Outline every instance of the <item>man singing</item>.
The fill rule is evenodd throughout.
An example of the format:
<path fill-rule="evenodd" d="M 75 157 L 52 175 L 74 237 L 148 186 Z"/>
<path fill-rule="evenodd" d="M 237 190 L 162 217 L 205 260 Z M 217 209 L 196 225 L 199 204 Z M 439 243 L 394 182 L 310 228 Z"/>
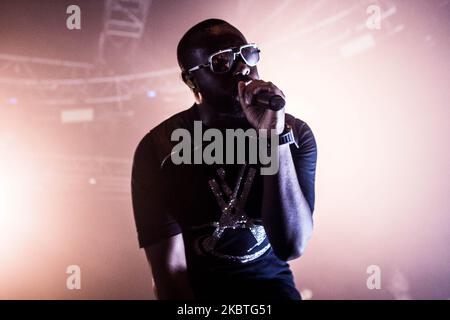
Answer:
<path fill-rule="evenodd" d="M 300 257 L 304 251 L 313 229 L 314 191 L 317 151 L 313 133 L 306 123 L 285 113 L 284 107 L 277 111 L 257 105 L 254 98 L 263 92 L 284 98 L 283 92 L 272 83 L 260 80 L 256 66 L 261 53 L 256 44 L 248 42 L 239 30 L 223 20 L 210 19 L 199 23 L 186 32 L 178 44 L 177 55 L 183 81 L 193 92 L 196 102 L 192 107 L 169 118 L 153 129 L 142 139 L 135 152 L 132 175 L 132 198 L 140 248 L 144 248 L 151 267 L 158 299 L 301 299 L 287 261 Z M 214 129 L 224 132 L 230 129 L 254 129 L 258 132 L 269 130 L 274 133 L 268 143 L 268 150 L 277 156 L 278 170 L 272 174 L 262 174 L 258 168 L 263 165 L 237 161 L 233 163 L 222 161 L 211 164 L 173 163 L 172 158 L 177 142 L 172 140 L 172 133 L 177 129 L 186 129 L 194 135 L 194 126 L 200 122 L 203 130 Z M 192 143 L 193 154 L 205 146 L 203 141 L 200 145 Z M 236 147 L 235 159 L 243 150 Z"/>

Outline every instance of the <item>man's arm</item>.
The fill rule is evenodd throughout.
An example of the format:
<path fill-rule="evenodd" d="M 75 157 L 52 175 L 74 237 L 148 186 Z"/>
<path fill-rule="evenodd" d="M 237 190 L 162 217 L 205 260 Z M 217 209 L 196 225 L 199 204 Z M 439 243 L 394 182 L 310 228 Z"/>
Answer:
<path fill-rule="evenodd" d="M 262 205 L 262 216 L 265 229 L 275 254 L 282 260 L 290 260 L 299 257 L 304 251 L 306 244 L 312 233 L 313 226 L 312 215 L 314 203 L 314 181 L 316 158 L 316 145 L 312 133 L 305 124 L 302 129 L 307 129 L 300 138 L 306 141 L 300 141 L 300 158 L 294 159 L 290 149 L 289 145 L 282 145 L 277 149 L 279 156 L 279 170 L 275 175 L 264 175 L 264 187 Z M 242 80 L 238 84 L 239 101 L 248 121 L 255 129 L 275 130 L 277 134 L 281 134 L 285 126 L 285 113 L 284 108 L 277 111 L 258 107 L 251 104 L 254 95 L 262 91 L 267 91 L 284 98 L 283 92 L 272 83 L 259 80 L 253 80 L 245 84 Z"/>
<path fill-rule="evenodd" d="M 169 213 L 169 201 L 167 195 L 167 186 L 160 170 L 160 163 L 155 151 L 160 146 L 153 141 L 153 136 L 149 133 L 142 139 L 137 148 L 134 157 L 131 183 L 133 208 L 140 248 L 145 248 L 147 259 L 151 267 L 159 299 L 189 299 L 192 295 L 187 281 L 186 260 L 183 239 L 181 233 L 181 229 L 176 221 Z"/>
<path fill-rule="evenodd" d="M 313 226 L 313 222 L 311 210 L 301 188 L 298 180 L 295 166 L 289 145 L 285 144 L 278 147 L 279 159 L 279 170 L 277 174 L 264 176 L 264 184 L 262 212 L 263 223 L 275 254 L 282 260 L 291 260 L 301 256 L 312 233 Z"/>
<path fill-rule="evenodd" d="M 183 238 L 181 234 L 178 234 L 145 248 L 147 259 L 151 267 L 156 287 L 157 294 L 157 298 L 161 300 L 174 299 L 192 299 L 193 295 L 188 280 Z"/>

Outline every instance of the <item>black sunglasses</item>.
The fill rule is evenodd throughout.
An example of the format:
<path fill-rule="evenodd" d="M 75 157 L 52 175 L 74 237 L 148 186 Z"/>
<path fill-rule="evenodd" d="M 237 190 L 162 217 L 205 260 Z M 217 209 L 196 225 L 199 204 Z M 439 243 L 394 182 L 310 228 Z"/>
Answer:
<path fill-rule="evenodd" d="M 204 68 L 209 67 L 212 72 L 217 73 L 225 73 L 230 71 L 237 57 L 240 56 L 247 65 L 251 67 L 255 66 L 258 62 L 260 58 L 260 49 L 258 49 L 257 45 L 253 43 L 254 44 L 248 44 L 238 47 L 221 50 L 212 54 L 208 58 L 208 62 L 204 64 L 198 65 L 188 69 L 188 73 Z"/>

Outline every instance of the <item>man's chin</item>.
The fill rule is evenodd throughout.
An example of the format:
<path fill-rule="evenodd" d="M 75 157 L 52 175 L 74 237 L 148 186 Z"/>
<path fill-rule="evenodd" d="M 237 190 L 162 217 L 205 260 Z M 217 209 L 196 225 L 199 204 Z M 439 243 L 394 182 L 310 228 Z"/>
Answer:
<path fill-rule="evenodd" d="M 239 118 L 245 118 L 245 115 L 239 102 L 233 101 L 233 100 L 228 102 L 228 104 L 224 105 L 221 106 L 216 109 L 218 114 L 222 116 L 232 117 Z"/>
<path fill-rule="evenodd" d="M 226 110 L 218 110 L 215 114 L 214 120 L 212 120 L 212 125 L 217 127 L 228 128 L 241 128 L 248 127 L 248 122 L 244 113 L 240 105 L 238 106 L 233 106 L 233 108 L 228 107 Z"/>

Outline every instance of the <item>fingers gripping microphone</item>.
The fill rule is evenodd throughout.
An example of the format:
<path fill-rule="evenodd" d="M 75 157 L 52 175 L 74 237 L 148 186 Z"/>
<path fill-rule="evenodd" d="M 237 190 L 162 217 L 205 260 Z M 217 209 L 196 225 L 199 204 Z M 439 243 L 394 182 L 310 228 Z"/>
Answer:
<path fill-rule="evenodd" d="M 278 111 L 282 109 L 285 105 L 285 100 L 280 96 L 266 91 L 255 95 L 252 101 L 252 105 L 267 109 L 270 109 L 274 111 Z"/>
<path fill-rule="evenodd" d="M 274 111 L 278 111 L 285 107 L 285 102 L 284 98 L 278 95 L 272 93 L 268 91 L 261 91 L 261 92 L 255 95 L 252 99 L 252 100 L 251 104 L 265 109 L 270 109 Z M 241 81 L 244 81 L 246 86 L 252 82 L 254 80 L 247 76 L 246 77 L 242 77 Z"/>

